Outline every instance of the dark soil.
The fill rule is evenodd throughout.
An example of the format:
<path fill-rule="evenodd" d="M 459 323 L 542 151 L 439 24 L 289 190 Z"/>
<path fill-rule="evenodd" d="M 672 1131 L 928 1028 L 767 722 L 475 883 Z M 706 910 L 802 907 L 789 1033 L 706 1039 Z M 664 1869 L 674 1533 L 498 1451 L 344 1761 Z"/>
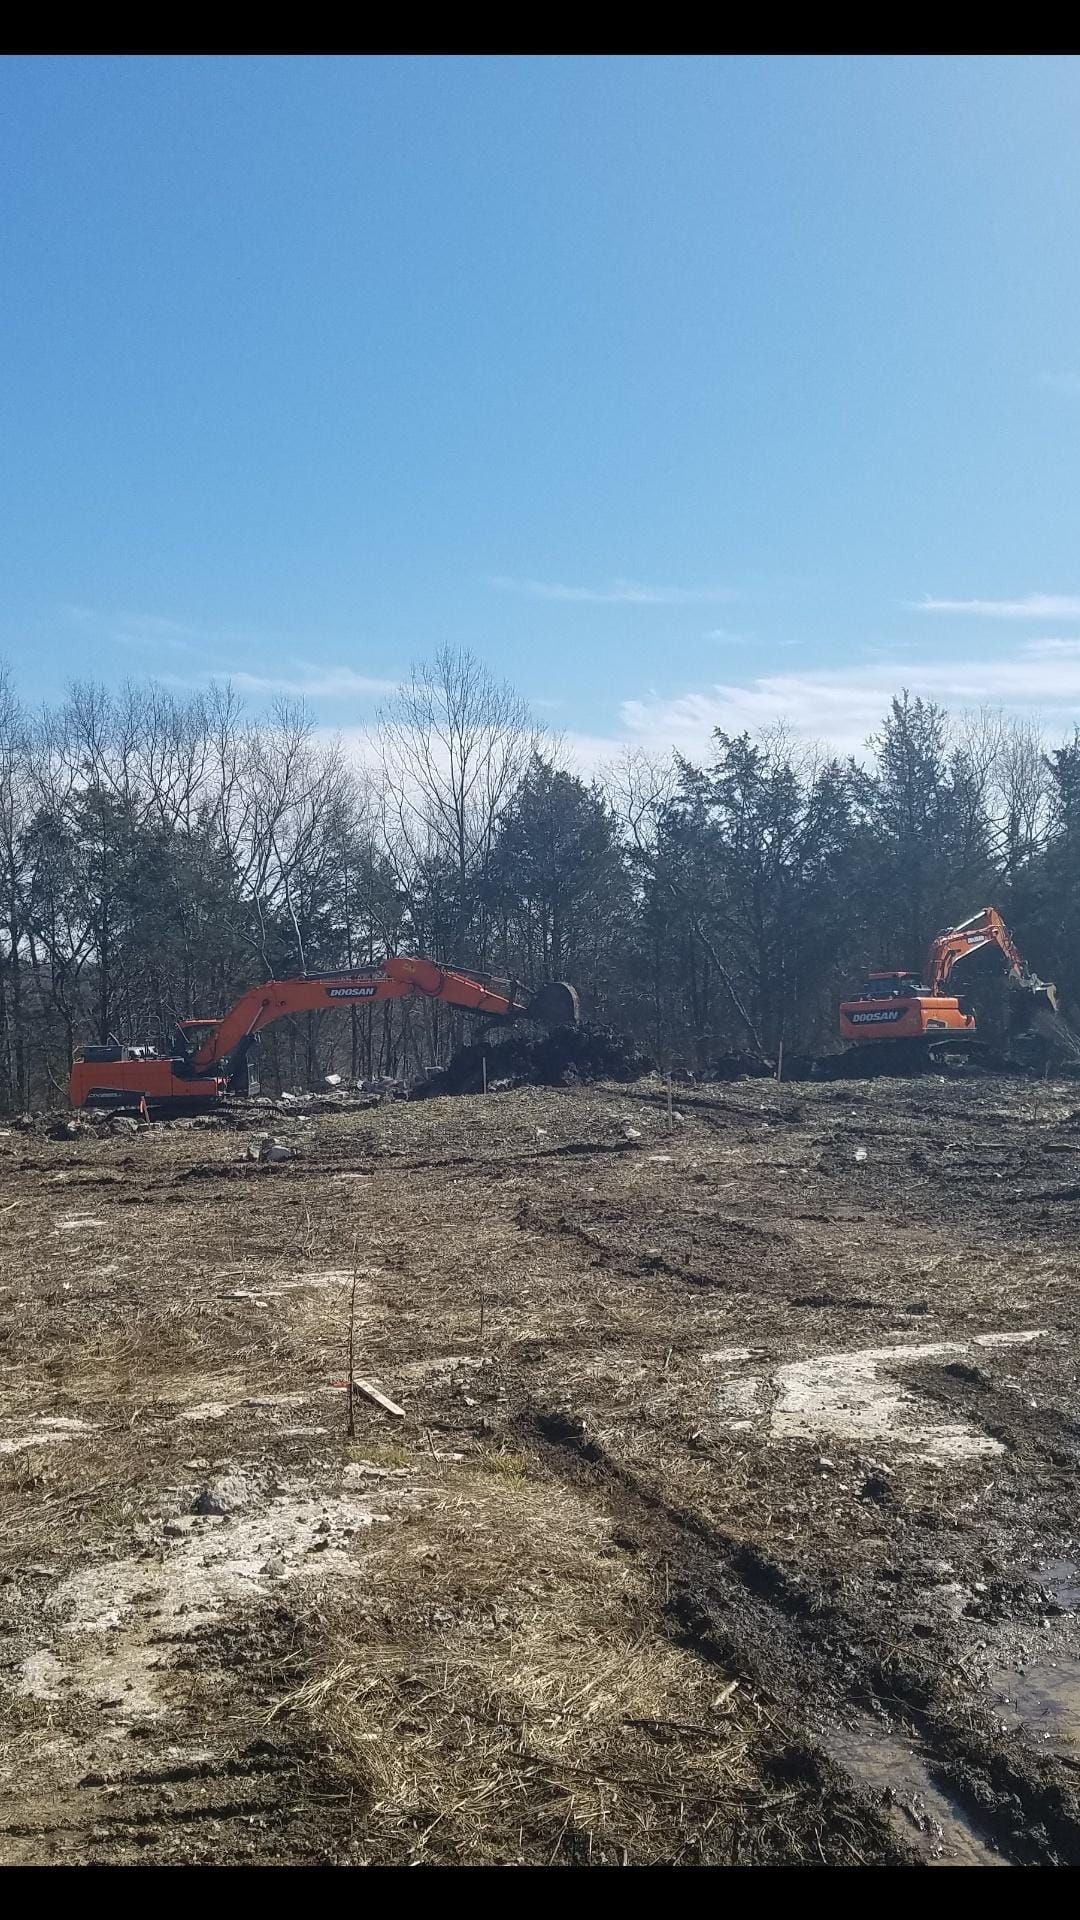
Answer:
<path fill-rule="evenodd" d="M 272 1120 L 298 1157 L 261 1166 L 226 1126 L 0 1132 L 0 1780 L 0 1861 L 116 1862 L 1080 1863 L 1080 1349 L 1080 1123 L 1067 1080 L 909 1080 L 679 1086 L 671 1115 L 659 1080 L 588 1082 Z M 345 1386 L 351 1312 L 355 1372 L 405 1410 L 398 1420 L 358 1390 L 348 1435 Z"/>
<path fill-rule="evenodd" d="M 457 1052 L 444 1070 L 416 1091 L 422 1097 L 443 1094 L 480 1093 L 486 1087 L 501 1090 L 521 1085 L 564 1086 L 580 1081 L 633 1081 L 649 1071 L 652 1064 L 627 1036 L 611 1028 L 584 1024 L 553 1029 L 537 1038 L 517 1030 L 490 1042 L 468 1044 Z"/>

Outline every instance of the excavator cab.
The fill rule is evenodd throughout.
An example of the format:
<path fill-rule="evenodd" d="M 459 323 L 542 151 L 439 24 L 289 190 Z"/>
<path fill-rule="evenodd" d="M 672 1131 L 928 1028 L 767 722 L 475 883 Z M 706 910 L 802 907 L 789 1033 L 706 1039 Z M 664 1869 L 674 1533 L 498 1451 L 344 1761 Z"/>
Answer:
<path fill-rule="evenodd" d="M 881 998 L 893 995 L 916 995 L 926 991 L 917 974 L 909 971 L 872 972 L 859 992 L 859 998 Z"/>
<path fill-rule="evenodd" d="M 222 1023 L 219 1018 L 193 1018 L 177 1022 L 174 1034 L 174 1070 L 180 1073 L 191 1073 L 196 1056 L 203 1047 L 214 1040 Z M 251 1096 L 259 1094 L 260 1084 L 257 1063 L 258 1034 L 248 1035 L 238 1058 L 232 1062 L 227 1082 L 229 1092 Z"/>
<path fill-rule="evenodd" d="M 220 1020 L 208 1018 L 184 1019 L 177 1022 L 174 1035 L 174 1050 L 177 1055 L 193 1054 L 215 1033 L 220 1024 Z"/>

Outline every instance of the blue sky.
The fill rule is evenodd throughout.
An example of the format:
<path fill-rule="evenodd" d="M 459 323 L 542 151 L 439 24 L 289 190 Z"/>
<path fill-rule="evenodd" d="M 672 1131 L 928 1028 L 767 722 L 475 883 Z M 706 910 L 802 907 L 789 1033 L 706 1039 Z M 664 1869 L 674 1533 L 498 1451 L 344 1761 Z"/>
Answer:
<path fill-rule="evenodd" d="M 754 726 L 785 714 L 796 728 L 855 746 L 901 682 L 958 706 L 986 701 L 1042 714 L 1060 731 L 1080 716 L 1080 70 L 1064 59 L 101 59 L 10 59 L 0 64 L 0 643 L 29 698 L 53 697 L 72 674 L 151 675 L 189 685 L 229 673 L 256 703 L 278 689 L 305 694 L 323 725 L 363 726 L 379 692 L 443 640 L 464 644 L 515 681 L 590 760 L 611 740 L 694 747 L 714 724 Z"/>

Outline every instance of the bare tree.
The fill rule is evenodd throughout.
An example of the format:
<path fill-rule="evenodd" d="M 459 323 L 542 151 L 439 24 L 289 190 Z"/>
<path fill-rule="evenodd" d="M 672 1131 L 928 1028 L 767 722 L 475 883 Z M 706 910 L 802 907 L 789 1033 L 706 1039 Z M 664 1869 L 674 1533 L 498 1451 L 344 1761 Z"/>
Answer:
<path fill-rule="evenodd" d="M 1052 780 L 1042 730 L 1031 720 L 1010 717 L 1002 725 L 994 771 L 993 811 L 999 835 L 998 850 L 1006 880 L 1013 883 L 1020 871 L 1044 849 L 1050 828 Z"/>
<path fill-rule="evenodd" d="M 433 861 L 445 866 L 453 880 L 447 931 L 450 950 L 446 957 L 465 963 L 483 963 L 485 942 L 481 883 L 489 863 L 499 817 L 524 770 L 539 734 L 524 700 L 466 651 L 444 646 L 431 662 L 416 664 L 409 679 L 377 716 L 387 790 L 388 843 L 393 856 L 412 871 L 403 880 L 431 873 Z"/>

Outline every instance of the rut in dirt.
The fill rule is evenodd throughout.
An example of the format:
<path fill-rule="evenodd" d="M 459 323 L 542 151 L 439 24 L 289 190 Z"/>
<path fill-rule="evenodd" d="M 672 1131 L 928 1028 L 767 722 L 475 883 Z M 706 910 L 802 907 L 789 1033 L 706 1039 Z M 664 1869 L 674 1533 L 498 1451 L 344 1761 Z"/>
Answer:
<path fill-rule="evenodd" d="M 1032 1754 L 1020 1740 L 1003 1737 L 988 1713 L 973 1710 L 963 1726 L 934 1666 L 910 1647 L 899 1653 L 875 1621 L 850 1611 L 832 1594 L 806 1584 L 752 1545 L 726 1536 L 695 1511 L 671 1504 L 658 1489 L 608 1455 L 580 1421 L 565 1412 L 533 1408 L 520 1419 L 519 1429 L 556 1473 L 590 1485 L 612 1509 L 633 1545 L 648 1544 L 665 1562 L 667 1595 L 662 1611 L 666 1631 L 747 1683 L 784 1713 L 796 1752 L 842 1754 L 844 1743 L 807 1719 L 807 1702 L 840 1720 L 884 1730 L 896 1747 L 923 1749 L 931 1788 L 945 1797 L 976 1849 L 991 1843 L 1017 1864 L 1080 1865 L 1080 1807 L 1075 1780 L 1059 1758 Z M 874 1786 L 853 1768 L 855 1789 Z M 848 1742 L 849 1760 L 859 1750 Z"/>

